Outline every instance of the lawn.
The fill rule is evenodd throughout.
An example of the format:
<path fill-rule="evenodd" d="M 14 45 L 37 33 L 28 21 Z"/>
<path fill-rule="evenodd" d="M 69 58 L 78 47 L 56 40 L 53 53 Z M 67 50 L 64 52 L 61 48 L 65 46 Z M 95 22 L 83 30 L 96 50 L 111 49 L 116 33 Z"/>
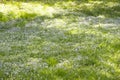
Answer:
<path fill-rule="evenodd" d="M 120 0 L 30 0 L 32 1 L 26 0 L 12 0 L 8 1 L 0 2 L 0 80 L 120 80 Z"/>

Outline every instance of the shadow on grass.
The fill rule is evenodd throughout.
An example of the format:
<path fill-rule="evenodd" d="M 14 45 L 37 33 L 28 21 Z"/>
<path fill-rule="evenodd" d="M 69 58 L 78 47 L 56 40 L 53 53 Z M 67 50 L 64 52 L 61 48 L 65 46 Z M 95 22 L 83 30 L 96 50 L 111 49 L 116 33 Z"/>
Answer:
<path fill-rule="evenodd" d="M 10 53 L 7 55 L 4 55 L 7 53 L 2 53 L 5 54 L 1 56 L 5 57 L 5 56 L 8 58 L 4 59 L 4 63 L 2 64 L 3 66 L 5 62 L 13 63 L 16 64 L 16 62 L 20 62 L 25 65 L 26 65 L 29 63 L 28 60 L 30 58 L 41 58 L 45 61 L 44 62 L 48 64 L 48 66 L 47 71 L 45 67 L 41 69 L 41 67 L 36 70 L 34 70 L 34 66 L 37 65 L 35 66 L 39 67 L 39 65 L 34 64 L 30 64 L 26 67 L 26 66 L 23 66 L 19 73 L 15 74 L 13 72 L 13 68 L 14 70 L 18 70 L 14 68 L 14 65 L 8 65 L 10 70 L 6 72 L 8 72 L 8 74 L 6 74 L 3 67 L 1 68 L 3 68 L 0 74 L 2 74 L 1 77 L 6 79 L 7 78 L 12 78 L 12 75 L 18 79 L 20 77 L 16 76 L 18 75 L 23 78 L 27 78 L 27 79 L 31 78 L 36 79 L 40 77 L 38 75 L 42 76 L 42 79 L 47 79 L 49 78 L 51 80 L 55 79 L 55 77 L 60 77 L 64 79 L 84 79 L 82 80 L 91 79 L 110 80 L 118 79 L 117 78 L 116 73 L 112 72 L 113 70 L 114 72 L 114 67 L 105 65 L 101 62 L 100 61 L 100 57 L 106 60 L 108 60 L 110 59 L 103 56 L 107 53 L 109 57 L 109 51 L 105 50 L 108 48 L 106 46 L 96 49 L 93 48 L 95 44 L 97 44 L 93 42 L 91 45 L 85 42 L 88 41 L 88 39 L 85 38 L 87 37 L 91 37 L 91 35 L 92 34 L 77 34 L 75 35 L 67 33 L 63 31 L 61 32 L 64 32 L 67 39 L 65 39 L 58 33 L 62 31 L 55 28 L 47 28 L 49 29 L 45 29 L 41 30 L 44 32 L 40 32 L 41 29 L 33 33 L 29 33 L 29 29 L 25 32 L 29 35 L 26 35 L 30 37 L 34 36 L 34 38 L 32 39 L 28 38 L 28 40 L 33 41 L 34 41 L 32 44 L 28 45 L 26 40 L 24 44 L 26 44 L 26 46 L 25 47 L 13 45 L 11 45 L 11 49 L 12 53 L 8 52 Z M 70 58 L 73 57 L 79 56 L 80 55 L 88 56 L 90 58 L 86 59 L 85 59 L 75 62 L 74 67 L 69 69 L 65 68 L 56 68 L 57 63 L 54 64 L 54 67 L 52 62 L 45 62 L 51 57 L 55 57 L 58 61 L 58 63 L 61 59 L 60 60 L 60 55 L 63 60 L 65 59 L 69 61 L 73 60 Z M 73 51 L 74 47 L 74 43 L 75 45 L 77 43 L 81 44 L 84 43 L 84 45 L 83 45 L 82 44 L 80 49 L 78 48 L 77 50 L 79 51 Z M 92 37 L 95 39 L 97 38 L 94 34 Z M 98 43 L 97 41 L 98 45 L 102 41 L 104 41 L 104 38 L 103 40 L 102 40 Z M 104 72 L 104 70 L 108 70 L 110 72 Z M 33 34 L 36 33 L 39 32 L 39 34 L 35 35 Z M 26 70 L 30 72 L 29 73 L 28 72 L 26 76 Z M 89 42 L 93 41 L 90 39 L 89 38 Z M 24 35 L 26 33 L 24 33 L 20 35 Z M 39 52 L 35 52 L 36 49 Z M 18 68 L 21 65 L 17 65 Z M 16 51 L 20 51 L 18 52 L 16 54 Z M 51 71 L 51 67 L 52 69 L 54 71 Z M 9 44 L 9 40 L 7 43 Z M 88 48 L 84 48 L 86 46 Z M 8 56 L 12 56 L 11 57 L 7 57 Z M 65 64 L 66 66 L 69 64 Z M 54 34 L 50 34 L 53 33 L 54 31 Z M 83 49 L 82 46 L 83 46 L 84 46 Z M 12 58 L 13 55 L 14 58 Z M 41 64 L 41 63 L 42 62 L 38 63 Z M 40 37 L 41 39 L 38 38 Z M 15 40 L 17 39 L 16 37 Z M 17 40 L 20 41 L 22 40 Z M 25 53 L 24 51 L 25 48 Z M 21 45 L 23 45 L 22 43 Z M 91 47 L 92 45 L 93 47 Z M 29 71 L 28 69 L 29 67 Z M 39 74 L 37 75 L 35 74 Z M 9 76 L 10 74 L 11 76 Z M 109 74 L 109 78 L 108 76 Z M 45 42 L 47 43 L 44 43 Z M 7 63 L 6 64 L 7 66 Z M 99 67 L 100 66 L 102 67 Z M 23 68 L 24 67 L 24 70 Z"/>
<path fill-rule="evenodd" d="M 84 6 L 80 7 L 82 8 L 74 11 L 77 12 L 75 11 L 79 12 L 83 12 L 82 13 L 87 15 L 90 16 L 97 16 L 102 15 L 106 17 L 119 17 L 120 15 L 120 11 L 119 6 L 120 8 L 120 2 L 119 5 L 116 5 L 112 7 L 105 6 L 107 5 L 104 5 L 108 3 L 104 3 L 104 2 L 98 5 L 96 4 L 94 4 L 93 8 L 89 9 L 91 8 Z"/>

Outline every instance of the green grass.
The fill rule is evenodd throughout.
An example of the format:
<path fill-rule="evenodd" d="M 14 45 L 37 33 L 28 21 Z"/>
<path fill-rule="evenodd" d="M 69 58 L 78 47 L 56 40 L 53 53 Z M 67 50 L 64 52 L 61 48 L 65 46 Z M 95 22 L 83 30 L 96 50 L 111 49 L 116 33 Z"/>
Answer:
<path fill-rule="evenodd" d="M 82 1 L 76 0 L 65 0 L 61 1 L 57 0 L 47 1 L 49 0 L 27 1 L 16 1 L 9 2 L 11 1 L 1 2 L 0 5 L 0 80 L 58 80 L 119 80 L 120 78 L 120 20 L 120 4 L 119 0 L 111 0 L 113 1 L 108 0 L 104 1 L 105 0 L 85 0 L 87 1 L 81 0 Z"/>

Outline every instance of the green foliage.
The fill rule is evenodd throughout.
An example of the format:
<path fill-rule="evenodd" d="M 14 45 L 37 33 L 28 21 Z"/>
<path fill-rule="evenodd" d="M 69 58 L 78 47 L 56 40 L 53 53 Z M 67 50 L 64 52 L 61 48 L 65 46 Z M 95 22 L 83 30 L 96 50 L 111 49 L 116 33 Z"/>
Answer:
<path fill-rule="evenodd" d="M 32 79 L 33 80 L 39 80 L 37 79 L 44 80 L 119 80 L 120 76 L 119 77 L 120 71 L 120 31 L 120 20 L 119 15 L 120 17 L 119 11 L 120 13 L 119 7 L 120 5 L 119 0 L 35 0 L 16 0 L 12 1 L 1 2 L 0 5 L 0 80 L 28 80 Z"/>

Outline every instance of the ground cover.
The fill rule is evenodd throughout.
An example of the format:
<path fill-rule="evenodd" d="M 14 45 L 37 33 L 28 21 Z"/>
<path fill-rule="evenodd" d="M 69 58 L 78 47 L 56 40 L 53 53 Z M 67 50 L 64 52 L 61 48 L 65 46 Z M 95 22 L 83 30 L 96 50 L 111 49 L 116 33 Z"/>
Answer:
<path fill-rule="evenodd" d="M 119 80 L 120 78 L 120 20 L 120 4 L 119 0 L 112 0 L 114 1 L 108 0 L 101 0 L 95 1 L 91 0 L 83 1 L 85 0 L 78 1 L 80 0 L 62 0 L 64 1 L 55 0 L 47 1 L 49 0 L 39 1 L 8 1 L 0 3 L 0 79 L 3 80 L 31 80 L 29 79 L 36 80 Z"/>

